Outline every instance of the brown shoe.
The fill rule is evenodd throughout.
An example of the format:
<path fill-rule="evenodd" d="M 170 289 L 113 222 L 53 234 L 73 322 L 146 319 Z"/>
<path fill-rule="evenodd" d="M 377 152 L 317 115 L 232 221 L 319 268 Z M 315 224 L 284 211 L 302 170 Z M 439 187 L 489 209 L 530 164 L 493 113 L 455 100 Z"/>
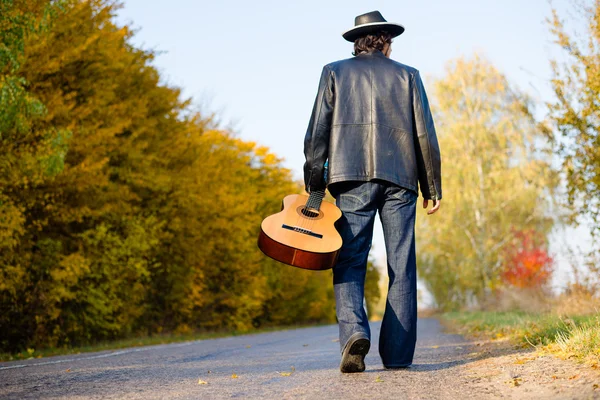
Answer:
<path fill-rule="evenodd" d="M 351 337 L 346 345 L 342 354 L 340 368 L 341 372 L 346 373 L 363 372 L 365 369 L 364 359 L 370 348 L 370 340 L 361 335 L 356 335 L 355 338 Z"/>

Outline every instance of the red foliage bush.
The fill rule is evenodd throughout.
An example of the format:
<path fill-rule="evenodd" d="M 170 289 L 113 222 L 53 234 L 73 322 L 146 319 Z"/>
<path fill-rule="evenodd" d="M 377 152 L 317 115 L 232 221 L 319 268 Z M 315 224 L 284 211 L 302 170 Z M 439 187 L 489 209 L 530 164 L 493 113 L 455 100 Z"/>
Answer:
<path fill-rule="evenodd" d="M 508 285 L 520 288 L 539 288 L 547 284 L 552 275 L 554 260 L 548 253 L 545 247 L 545 238 L 540 236 L 533 228 L 529 230 L 515 231 L 513 245 L 508 247 L 506 251 L 505 261 L 505 266 L 501 274 L 502 281 Z"/>

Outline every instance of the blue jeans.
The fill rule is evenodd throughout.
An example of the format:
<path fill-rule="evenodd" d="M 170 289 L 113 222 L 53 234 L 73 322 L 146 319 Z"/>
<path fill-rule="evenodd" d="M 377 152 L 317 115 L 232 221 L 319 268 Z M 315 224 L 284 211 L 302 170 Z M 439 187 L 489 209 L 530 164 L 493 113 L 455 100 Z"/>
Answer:
<path fill-rule="evenodd" d="M 343 240 L 343 245 L 336 265 L 333 270 L 334 288 L 341 350 L 343 350 L 352 334 L 370 339 L 370 330 L 366 313 L 363 306 L 364 288 L 368 256 L 371 245 L 375 215 L 378 210 L 383 228 L 387 255 L 387 266 L 389 278 L 389 290 L 379 338 L 379 351 L 384 367 L 404 367 L 412 364 L 416 341 L 417 305 L 416 276 L 415 225 L 417 193 L 413 191 L 382 180 L 367 181 L 349 181 L 330 184 L 329 190 L 343 214 L 336 226 Z"/>

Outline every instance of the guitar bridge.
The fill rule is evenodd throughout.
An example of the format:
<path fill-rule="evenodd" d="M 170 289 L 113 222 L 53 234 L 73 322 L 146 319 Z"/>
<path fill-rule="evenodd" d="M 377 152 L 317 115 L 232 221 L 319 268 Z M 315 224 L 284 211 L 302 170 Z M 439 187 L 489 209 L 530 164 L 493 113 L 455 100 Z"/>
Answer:
<path fill-rule="evenodd" d="M 291 226 L 284 224 L 283 223 L 282 228 L 290 230 L 318 238 L 323 238 L 323 235 L 314 232 L 303 228 L 292 226 Z"/>

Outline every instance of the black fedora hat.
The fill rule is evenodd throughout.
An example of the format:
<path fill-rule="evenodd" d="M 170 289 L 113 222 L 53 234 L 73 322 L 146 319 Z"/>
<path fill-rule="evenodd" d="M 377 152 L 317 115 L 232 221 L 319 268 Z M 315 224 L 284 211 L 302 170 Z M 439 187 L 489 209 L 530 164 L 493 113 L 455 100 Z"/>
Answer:
<path fill-rule="evenodd" d="M 358 38 L 362 36 L 384 30 L 390 33 L 394 37 L 398 36 L 404 32 L 405 28 L 401 25 L 387 22 L 379 11 L 374 11 L 360 15 L 355 18 L 355 26 L 341 34 L 348 41 L 353 42 Z"/>

